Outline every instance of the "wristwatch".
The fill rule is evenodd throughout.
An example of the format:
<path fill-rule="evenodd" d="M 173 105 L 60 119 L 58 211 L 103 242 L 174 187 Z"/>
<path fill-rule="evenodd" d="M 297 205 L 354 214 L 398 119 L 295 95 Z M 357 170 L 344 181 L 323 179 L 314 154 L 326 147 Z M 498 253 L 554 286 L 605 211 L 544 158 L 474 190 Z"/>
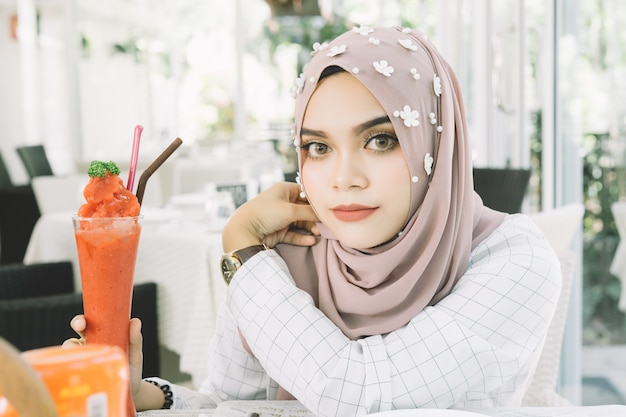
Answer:
<path fill-rule="evenodd" d="M 245 262 L 254 255 L 266 249 L 266 247 L 262 245 L 255 245 L 227 253 L 222 256 L 220 264 L 223 278 L 226 284 L 229 285 L 235 273 L 242 265 Z"/>

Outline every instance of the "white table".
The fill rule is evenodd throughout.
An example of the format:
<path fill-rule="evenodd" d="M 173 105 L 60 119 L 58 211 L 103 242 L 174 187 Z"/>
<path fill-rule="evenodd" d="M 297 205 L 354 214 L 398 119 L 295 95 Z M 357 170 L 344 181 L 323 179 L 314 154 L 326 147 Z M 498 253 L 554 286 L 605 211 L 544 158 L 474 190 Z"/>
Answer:
<path fill-rule="evenodd" d="M 226 289 L 219 270 L 219 259 L 222 253 L 221 236 L 220 231 L 211 231 L 206 224 L 196 221 L 189 221 L 182 217 L 171 216 L 169 212 L 145 209 L 135 274 L 135 283 L 154 282 L 158 285 L 157 307 L 160 344 L 180 355 L 180 370 L 191 375 L 193 384 L 197 387 L 206 375 L 206 362 L 208 346 L 214 327 L 218 306 L 223 300 Z M 30 263 L 70 260 L 74 264 L 75 287 L 79 292 L 81 287 L 78 262 L 71 218 L 71 213 L 53 213 L 42 216 L 35 226 L 23 262 Z"/>
<path fill-rule="evenodd" d="M 376 413 L 371 416 L 390 417 L 394 416 L 403 417 L 458 417 L 482 415 L 493 417 L 622 417 L 626 416 L 626 405 L 604 405 L 602 406 L 576 407 L 524 407 L 481 409 L 472 409 L 464 413 L 460 410 L 429 410 L 425 409 L 411 410 L 400 410 L 384 413 Z M 157 410 L 138 413 L 138 417 L 234 417 L 247 417 L 247 413 L 243 411 L 239 412 L 231 409 L 220 412 L 220 409 L 212 410 Z M 297 410 L 280 413 L 265 414 L 261 410 L 260 417 L 269 416 L 292 417 L 308 417 L 313 414 L 304 414 Z"/>

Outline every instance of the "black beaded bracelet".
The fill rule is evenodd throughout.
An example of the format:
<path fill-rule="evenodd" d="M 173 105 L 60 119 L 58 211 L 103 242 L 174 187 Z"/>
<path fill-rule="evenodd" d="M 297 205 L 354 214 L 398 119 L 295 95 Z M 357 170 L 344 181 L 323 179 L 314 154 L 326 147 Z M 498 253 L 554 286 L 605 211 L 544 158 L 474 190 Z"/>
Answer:
<path fill-rule="evenodd" d="M 158 387 L 163 393 L 165 398 L 164 403 L 162 407 L 162 409 L 170 409 L 173 404 L 173 394 L 171 390 L 169 385 L 167 384 L 162 385 L 154 381 L 150 380 L 144 380 Z"/>

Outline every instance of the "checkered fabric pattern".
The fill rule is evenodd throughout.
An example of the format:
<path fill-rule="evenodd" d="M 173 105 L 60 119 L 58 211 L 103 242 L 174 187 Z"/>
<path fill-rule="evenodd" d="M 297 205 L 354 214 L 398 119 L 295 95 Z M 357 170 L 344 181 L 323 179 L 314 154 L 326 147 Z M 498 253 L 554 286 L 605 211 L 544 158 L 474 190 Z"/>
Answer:
<path fill-rule="evenodd" d="M 175 405 L 201 407 L 229 399 L 274 399 L 279 383 L 318 416 L 353 416 L 394 409 L 429 407 L 433 408 L 518 406 L 530 380 L 558 301 L 561 282 L 561 273 L 558 258 L 541 232 L 526 215 L 510 215 L 493 233 L 473 250 L 467 270 L 450 294 L 438 303 L 423 310 L 406 325 L 388 334 L 350 340 L 314 305 L 310 296 L 295 286 L 282 259 L 273 251 L 265 251 L 252 257 L 237 273 L 228 289 L 226 302 L 221 310 L 209 355 L 209 376 L 202 385 L 195 400 L 189 392 L 180 392 L 175 388 Z M 243 348 L 238 328 L 255 355 L 251 357 Z"/>

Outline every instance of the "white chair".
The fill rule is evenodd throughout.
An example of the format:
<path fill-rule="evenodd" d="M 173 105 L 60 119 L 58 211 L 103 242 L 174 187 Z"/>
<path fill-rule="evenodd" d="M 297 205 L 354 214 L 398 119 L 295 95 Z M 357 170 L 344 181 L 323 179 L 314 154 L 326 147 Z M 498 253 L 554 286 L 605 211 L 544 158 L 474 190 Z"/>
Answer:
<path fill-rule="evenodd" d="M 77 212 L 78 208 L 85 202 L 82 192 L 89 179 L 87 175 L 72 174 L 65 176 L 40 176 L 32 178 L 31 182 L 36 201 L 41 215 L 60 212 Z"/>
<path fill-rule="evenodd" d="M 531 214 L 530 217 L 539 227 L 543 232 L 557 254 L 570 249 L 570 247 L 573 237 L 582 225 L 582 219 L 584 212 L 584 206 L 580 203 L 573 203 L 561 207 L 537 213 Z"/>
<path fill-rule="evenodd" d="M 575 253 L 570 247 L 576 232 L 581 228 L 584 209 L 582 204 L 577 203 L 530 215 L 531 219 L 540 227 L 557 254 L 561 263 L 562 279 L 562 286 L 561 293 L 554 316 L 551 322 L 535 372 L 528 389 L 523 398 L 522 405 L 527 406 L 567 406 L 571 404 L 557 392 L 563 337 L 568 310 L 574 274 L 576 266 L 576 258 Z"/>

